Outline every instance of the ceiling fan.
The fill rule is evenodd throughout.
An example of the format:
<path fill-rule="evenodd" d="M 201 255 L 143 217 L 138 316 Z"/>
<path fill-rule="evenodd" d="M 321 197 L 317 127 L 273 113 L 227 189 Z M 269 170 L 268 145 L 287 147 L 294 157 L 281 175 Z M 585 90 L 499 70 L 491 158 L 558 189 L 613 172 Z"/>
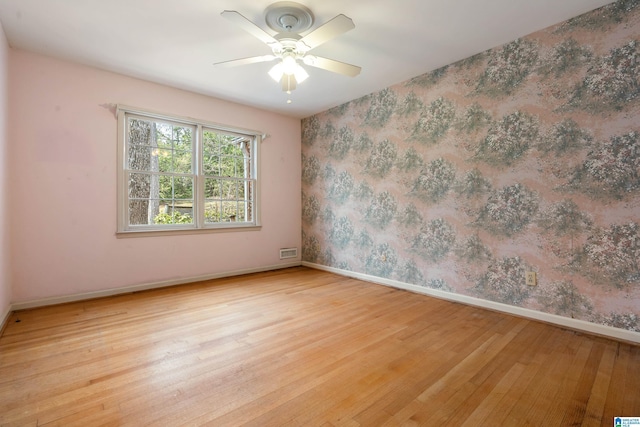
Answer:
<path fill-rule="evenodd" d="M 277 33 L 274 37 L 236 11 L 225 10 L 220 14 L 225 18 L 234 23 L 266 44 L 271 48 L 272 54 L 239 59 L 215 63 L 216 66 L 230 67 L 276 60 L 280 60 L 269 72 L 270 76 L 282 85 L 282 90 L 289 93 L 296 88 L 297 84 L 307 79 L 308 74 L 298 61 L 310 66 L 353 77 L 360 73 L 361 67 L 326 58 L 308 54 L 310 50 L 356 27 L 353 21 L 343 14 L 338 15 L 305 36 L 299 35 L 313 25 L 313 16 L 310 10 L 304 6 L 294 2 L 285 1 L 274 3 L 265 10 L 265 20 L 268 26 Z"/>

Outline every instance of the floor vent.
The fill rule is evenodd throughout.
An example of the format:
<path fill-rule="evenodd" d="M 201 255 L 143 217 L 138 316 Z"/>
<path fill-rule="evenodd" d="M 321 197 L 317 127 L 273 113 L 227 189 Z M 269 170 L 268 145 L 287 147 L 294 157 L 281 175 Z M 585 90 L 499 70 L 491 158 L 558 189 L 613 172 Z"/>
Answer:
<path fill-rule="evenodd" d="M 284 259 L 295 258 L 298 256 L 298 249 L 296 248 L 287 248 L 283 249 L 280 249 L 280 259 Z"/>

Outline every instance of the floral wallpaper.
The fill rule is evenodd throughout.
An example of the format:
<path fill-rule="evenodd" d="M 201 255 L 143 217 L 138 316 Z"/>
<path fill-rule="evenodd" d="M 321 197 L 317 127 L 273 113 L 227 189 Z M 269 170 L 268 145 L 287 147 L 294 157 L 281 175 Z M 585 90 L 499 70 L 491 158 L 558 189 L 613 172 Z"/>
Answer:
<path fill-rule="evenodd" d="M 306 261 L 634 331 L 640 330 L 640 0 L 619 1 L 568 21 L 303 120 L 302 180 L 303 257 Z M 531 287 L 524 284 L 527 271 L 537 272 L 539 285 Z"/>

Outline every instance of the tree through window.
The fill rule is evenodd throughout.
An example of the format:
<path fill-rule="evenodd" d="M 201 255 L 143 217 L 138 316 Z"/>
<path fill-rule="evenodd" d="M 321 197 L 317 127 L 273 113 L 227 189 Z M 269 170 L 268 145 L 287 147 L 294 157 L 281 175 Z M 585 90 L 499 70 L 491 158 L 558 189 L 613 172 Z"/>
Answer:
<path fill-rule="evenodd" d="M 121 159 L 121 186 L 119 231 L 153 231 L 192 228 L 221 228 L 251 226 L 258 225 L 256 200 L 257 186 L 256 160 L 258 135 L 223 129 L 198 123 L 184 123 L 180 121 L 121 111 L 119 115 L 122 142 L 120 152 L 124 154 Z"/>
<path fill-rule="evenodd" d="M 203 139 L 203 170 L 205 185 L 205 223 L 215 223 L 223 221 L 240 222 L 252 221 L 253 208 L 252 204 L 253 184 L 250 174 L 251 168 L 251 140 L 242 136 L 234 136 L 221 134 L 209 129 L 205 129 Z"/>

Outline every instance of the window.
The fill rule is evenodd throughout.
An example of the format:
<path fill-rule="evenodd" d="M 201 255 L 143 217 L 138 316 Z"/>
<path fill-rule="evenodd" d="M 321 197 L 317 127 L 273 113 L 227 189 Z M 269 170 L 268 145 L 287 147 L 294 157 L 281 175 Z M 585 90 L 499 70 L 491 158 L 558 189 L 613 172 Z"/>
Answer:
<path fill-rule="evenodd" d="M 260 134 L 256 132 L 233 129 L 210 124 L 152 114 L 119 107 L 118 114 L 119 136 L 119 198 L 118 232 L 145 232 L 259 227 L 258 203 L 258 175 L 257 170 Z"/>

